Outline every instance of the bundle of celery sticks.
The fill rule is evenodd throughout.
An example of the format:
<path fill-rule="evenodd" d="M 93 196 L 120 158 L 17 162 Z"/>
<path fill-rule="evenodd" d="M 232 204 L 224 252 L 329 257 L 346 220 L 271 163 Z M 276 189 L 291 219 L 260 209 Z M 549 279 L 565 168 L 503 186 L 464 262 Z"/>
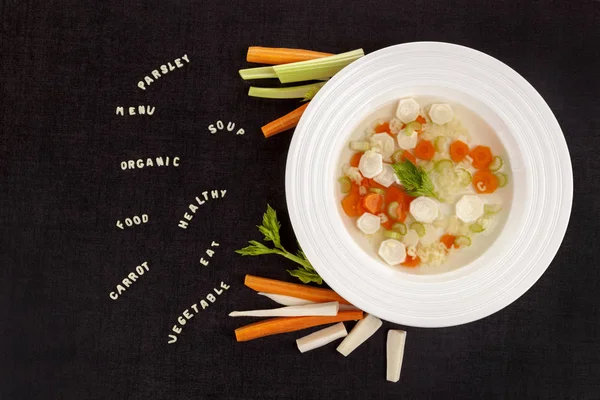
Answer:
<path fill-rule="evenodd" d="M 308 103 L 325 84 L 326 80 L 354 61 L 364 56 L 363 50 L 359 49 L 337 55 L 301 49 L 275 48 L 253 46 L 248 48 L 247 61 L 252 63 L 269 64 L 267 66 L 238 70 L 243 80 L 268 79 L 278 79 L 282 84 L 311 81 L 316 82 L 295 86 L 273 88 L 255 87 L 250 87 L 248 95 L 254 97 L 278 99 L 301 99 L 305 104 L 285 115 L 265 125 L 261 129 L 265 137 L 270 137 L 276 134 L 286 131 L 295 127 L 307 107 Z"/>

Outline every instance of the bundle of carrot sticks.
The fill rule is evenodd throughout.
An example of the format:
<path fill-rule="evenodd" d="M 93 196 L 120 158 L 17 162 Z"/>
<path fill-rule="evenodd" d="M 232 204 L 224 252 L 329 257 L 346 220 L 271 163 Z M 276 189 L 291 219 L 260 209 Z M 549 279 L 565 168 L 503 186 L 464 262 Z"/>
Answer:
<path fill-rule="evenodd" d="M 330 289 L 319 288 L 248 275 L 246 275 L 244 284 L 254 290 L 287 307 L 279 308 L 277 312 L 270 312 L 275 310 L 263 310 L 262 315 L 288 315 L 260 321 L 235 329 L 235 335 L 238 342 L 247 341 L 267 336 L 296 331 L 316 326 L 346 321 L 359 320 L 363 319 L 363 312 L 350 305 L 347 301 Z M 322 312 L 314 305 L 337 303 L 349 307 L 335 307 L 335 312 Z M 233 316 L 246 316 L 238 312 L 232 312 Z M 248 316 L 261 316 L 260 312 L 254 312 Z"/>

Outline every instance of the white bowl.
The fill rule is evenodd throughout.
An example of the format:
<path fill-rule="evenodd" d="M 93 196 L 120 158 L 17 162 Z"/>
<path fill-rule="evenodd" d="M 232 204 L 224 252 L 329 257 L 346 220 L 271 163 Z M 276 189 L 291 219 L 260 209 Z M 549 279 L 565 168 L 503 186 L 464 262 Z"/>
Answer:
<path fill-rule="evenodd" d="M 572 172 L 569 154 L 561 129 L 547 104 L 529 83 L 517 73 L 499 61 L 478 51 L 456 45 L 432 42 L 420 42 L 393 46 L 370 54 L 348 66 L 327 83 L 311 102 L 295 131 L 288 157 L 286 171 L 286 194 L 291 221 L 299 243 L 315 268 L 331 288 L 356 306 L 383 319 L 404 325 L 424 327 L 441 327 L 467 323 L 487 316 L 505 307 L 527 291 L 543 273 L 557 252 L 567 227 L 572 201 Z M 368 115 L 405 96 L 436 96 L 463 105 L 477 114 L 496 132 L 499 143 L 508 155 L 512 190 L 503 224 L 490 239 L 489 247 L 470 256 L 462 266 L 456 265 L 435 271 L 415 273 L 385 265 L 346 227 L 347 219 L 340 211 L 336 180 L 340 174 L 340 160 L 351 136 Z"/>

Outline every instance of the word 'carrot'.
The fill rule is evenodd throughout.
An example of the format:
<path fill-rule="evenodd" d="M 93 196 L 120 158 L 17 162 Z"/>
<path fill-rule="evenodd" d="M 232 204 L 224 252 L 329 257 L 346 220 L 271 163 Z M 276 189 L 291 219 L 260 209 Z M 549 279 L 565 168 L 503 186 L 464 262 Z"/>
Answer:
<path fill-rule="evenodd" d="M 312 316 L 304 317 L 288 317 L 274 318 L 261 321 L 241 327 L 235 330 L 236 340 L 239 342 L 247 341 L 263 337 L 306 329 L 312 327 L 321 325 L 353 320 L 361 320 L 363 317 L 363 311 L 343 311 L 338 313 L 337 316 L 317 317 Z"/>
<path fill-rule="evenodd" d="M 270 137 L 274 135 L 293 128 L 297 125 L 306 108 L 308 107 L 308 103 L 307 103 L 287 114 L 261 127 L 263 133 L 266 138 Z"/>
<path fill-rule="evenodd" d="M 271 48 L 267 47 L 251 46 L 248 50 L 246 59 L 248 62 L 275 65 L 284 64 L 315 59 L 333 55 L 334 54 L 301 49 L 285 48 Z"/>
<path fill-rule="evenodd" d="M 244 284 L 257 292 L 261 292 L 284 295 L 313 301 L 319 303 L 335 301 L 341 304 L 351 304 L 344 299 L 332 290 L 328 289 L 311 287 L 303 284 L 297 284 L 249 275 L 246 274 Z"/>

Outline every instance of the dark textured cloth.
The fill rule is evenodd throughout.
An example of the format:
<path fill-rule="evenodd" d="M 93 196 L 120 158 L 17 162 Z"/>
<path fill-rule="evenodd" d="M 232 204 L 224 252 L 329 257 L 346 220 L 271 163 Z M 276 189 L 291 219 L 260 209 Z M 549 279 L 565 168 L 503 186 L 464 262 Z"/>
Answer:
<path fill-rule="evenodd" d="M 0 6 L 0 128 L 0 328 L 0 398 L 5 399 L 509 399 L 600 399 L 599 291 L 600 265 L 598 246 L 600 143 L 599 79 L 600 3 L 573 1 L 391 1 L 371 3 L 340 1 L 124 1 L 1 1 Z M 251 239 L 261 239 L 256 229 L 268 201 L 281 215 L 285 245 L 295 247 L 284 195 L 284 169 L 291 131 L 265 141 L 259 129 L 262 124 L 295 108 L 298 102 L 251 99 L 236 70 L 246 67 L 245 52 L 249 45 L 309 48 L 336 53 L 362 47 L 368 52 L 399 43 L 427 39 L 467 45 L 502 60 L 529 80 L 554 110 L 567 138 L 574 169 L 574 206 L 567 235 L 553 263 L 533 288 L 506 309 L 481 321 L 446 329 L 409 329 L 401 383 L 385 382 L 385 336 L 389 323 L 346 359 L 331 346 L 301 355 L 293 343 L 301 332 L 236 344 L 232 331 L 249 320 L 225 317 L 228 311 L 272 305 L 242 284 L 246 272 L 285 280 L 290 263 L 275 256 L 243 258 L 233 252 Z M 155 80 L 144 92 L 137 87 L 138 80 L 186 53 L 191 62 Z M 180 166 L 121 170 L 121 161 L 180 156 Z M 184 229 L 177 227 L 197 195 L 215 189 L 228 190 L 224 198 L 206 200 Z M 150 268 L 114 301 L 108 294 L 145 260 Z M 156 106 L 154 115 L 119 116 L 116 106 Z M 193 315 L 172 345 L 168 336 L 186 309 Z M 235 131 L 211 134 L 207 126 L 219 120 L 236 123 Z M 117 220 L 146 214 L 149 223 L 118 229 Z M 222 282 L 230 286 L 212 302 L 206 300 Z M 206 254 L 213 241 L 220 243 L 212 257 Z M 203 298 L 210 306 L 195 313 Z M 234 135 L 242 127 L 246 135 Z"/>

